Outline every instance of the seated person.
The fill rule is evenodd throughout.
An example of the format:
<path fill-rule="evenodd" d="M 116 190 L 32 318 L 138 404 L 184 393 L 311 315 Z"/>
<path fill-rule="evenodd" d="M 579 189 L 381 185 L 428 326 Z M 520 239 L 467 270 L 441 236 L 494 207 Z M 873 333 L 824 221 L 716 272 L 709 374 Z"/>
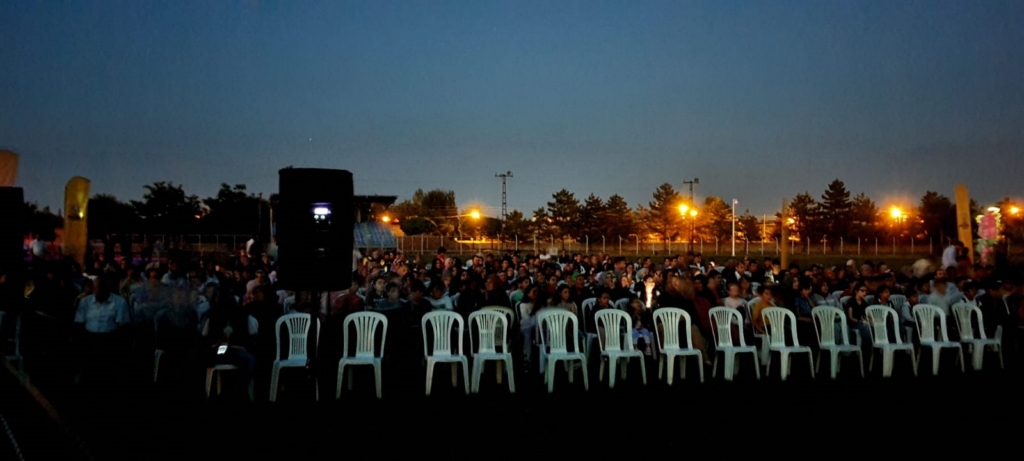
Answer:
<path fill-rule="evenodd" d="M 652 356 L 652 347 L 653 341 L 651 333 L 646 327 L 641 316 L 634 316 L 633 319 L 632 341 L 635 350 L 642 351 L 647 356 Z"/>

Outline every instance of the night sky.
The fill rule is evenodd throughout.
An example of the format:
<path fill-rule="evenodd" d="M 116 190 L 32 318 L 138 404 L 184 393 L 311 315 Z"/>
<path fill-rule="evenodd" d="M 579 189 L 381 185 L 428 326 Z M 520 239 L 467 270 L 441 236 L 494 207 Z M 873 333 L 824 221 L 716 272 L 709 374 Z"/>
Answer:
<path fill-rule="evenodd" d="M 357 193 L 410 196 L 417 187 L 454 189 L 461 204 L 481 204 L 486 215 L 500 215 L 501 183 L 493 174 L 510 170 L 509 207 L 529 213 L 562 187 L 584 196 L 622 194 L 632 206 L 650 201 L 654 187 L 666 181 L 685 191 L 682 181 L 699 177 L 696 196 L 717 195 L 757 214 L 776 211 L 782 199 L 806 190 L 818 197 L 832 178 L 842 178 L 853 193 L 864 191 L 882 205 L 911 205 L 928 189 L 953 197 L 954 184 L 964 182 L 982 205 L 1006 196 L 1024 197 L 1024 5 L 1023 1 L 760 1 L 742 2 L 454 1 L 272 2 L 100 0 L 72 2 L 11 0 L 0 2 L 0 146 L 22 154 L 19 179 L 28 200 L 60 208 L 65 181 L 77 174 L 93 180 L 93 191 L 138 200 L 146 183 L 169 180 L 204 198 L 215 193 L 220 183 L 244 183 L 264 195 L 277 191 L 277 170 L 284 166 L 340 168 L 354 172 Z"/>

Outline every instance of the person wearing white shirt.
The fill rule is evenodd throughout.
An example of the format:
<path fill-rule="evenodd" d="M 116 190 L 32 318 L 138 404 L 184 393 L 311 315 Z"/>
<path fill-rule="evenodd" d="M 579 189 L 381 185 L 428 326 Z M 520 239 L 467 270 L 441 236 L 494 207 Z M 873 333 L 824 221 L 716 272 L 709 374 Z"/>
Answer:
<path fill-rule="evenodd" d="M 956 240 L 951 243 L 943 252 L 941 262 L 942 263 L 940 269 L 946 269 L 950 267 L 955 267 L 957 264 L 957 257 L 964 248 L 963 242 Z"/>
<path fill-rule="evenodd" d="M 442 283 L 436 282 L 431 284 L 430 295 L 427 299 L 431 304 L 433 309 L 438 310 L 444 309 L 450 311 L 454 309 L 451 299 L 446 292 L 447 291 L 446 286 Z"/>
<path fill-rule="evenodd" d="M 114 358 L 121 356 L 121 342 L 117 333 L 122 327 L 130 325 L 131 321 L 127 301 L 119 295 L 112 294 L 109 285 L 102 276 L 97 276 L 95 284 L 96 292 L 83 298 L 78 305 L 75 316 L 75 323 L 81 325 L 85 333 L 83 337 L 84 347 L 76 348 L 85 355 L 79 362 L 79 368 L 74 381 L 79 382 L 83 369 L 96 370 L 98 376 L 109 375 L 111 371 L 106 367 L 114 365 Z"/>

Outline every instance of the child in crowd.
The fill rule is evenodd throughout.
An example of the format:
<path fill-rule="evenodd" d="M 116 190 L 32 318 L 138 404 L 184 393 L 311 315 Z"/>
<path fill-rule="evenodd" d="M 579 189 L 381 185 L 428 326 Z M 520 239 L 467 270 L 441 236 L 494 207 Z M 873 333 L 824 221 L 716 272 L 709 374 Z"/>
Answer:
<path fill-rule="evenodd" d="M 638 315 L 633 317 L 634 328 L 632 332 L 632 339 L 635 350 L 640 350 L 647 356 L 652 356 L 652 346 L 653 342 L 651 332 L 645 328 L 642 318 Z"/>

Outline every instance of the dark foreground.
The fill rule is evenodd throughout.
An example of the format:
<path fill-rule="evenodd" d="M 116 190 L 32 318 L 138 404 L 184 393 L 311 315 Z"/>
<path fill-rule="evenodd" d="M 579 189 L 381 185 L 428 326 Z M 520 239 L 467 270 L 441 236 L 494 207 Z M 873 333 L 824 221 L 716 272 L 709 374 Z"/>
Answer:
<path fill-rule="evenodd" d="M 627 380 L 618 382 L 614 391 L 597 380 L 596 365 L 591 367 L 591 391 L 584 392 L 580 375 L 571 385 L 560 367 L 554 395 L 548 395 L 537 374 L 517 373 L 517 395 L 495 384 L 493 370 L 486 371 L 480 395 L 465 396 L 461 383 L 453 390 L 445 364 L 438 367 L 431 397 L 423 397 L 425 373 L 413 363 L 406 372 L 384 366 L 384 400 L 375 399 L 370 368 L 359 370 L 354 390 L 335 402 L 333 377 L 324 377 L 320 403 L 314 402 L 313 389 L 301 371 L 284 376 L 277 404 L 267 403 L 258 387 L 256 404 L 249 404 L 243 388 L 227 385 L 224 396 L 206 402 L 201 373 L 154 385 L 139 374 L 79 385 L 56 382 L 39 384 L 72 433 L 56 425 L 5 369 L 0 403 L 27 460 L 48 459 L 234 459 L 245 458 L 324 459 L 396 455 L 406 457 L 429 451 L 443 456 L 580 454 L 654 456 L 660 453 L 708 457 L 715 453 L 762 453 L 780 448 L 799 455 L 813 447 L 865 453 L 869 446 L 881 446 L 883 451 L 991 453 L 1019 454 L 1018 442 L 1022 434 L 1022 380 L 1010 362 L 1006 371 L 999 371 L 994 357 L 985 364 L 993 369 L 961 375 L 950 360 L 939 377 L 931 377 L 927 360 L 922 365 L 920 378 L 912 378 L 908 363 L 898 362 L 893 379 L 859 378 L 854 361 L 847 361 L 837 381 L 829 381 L 826 373 L 811 381 L 803 361 L 794 362 L 794 377 L 780 383 L 776 374 L 757 383 L 748 369 L 731 384 L 709 377 L 700 385 L 695 367 L 671 388 L 656 379 L 657 363 L 648 362 L 649 386 L 642 386 L 635 361 Z M 0 459 L 19 459 L 12 456 L 7 437 L 0 437 Z M 85 449 L 77 447 L 75 436 L 84 441 Z M 484 452 L 464 452 L 468 448 L 485 448 Z"/>

